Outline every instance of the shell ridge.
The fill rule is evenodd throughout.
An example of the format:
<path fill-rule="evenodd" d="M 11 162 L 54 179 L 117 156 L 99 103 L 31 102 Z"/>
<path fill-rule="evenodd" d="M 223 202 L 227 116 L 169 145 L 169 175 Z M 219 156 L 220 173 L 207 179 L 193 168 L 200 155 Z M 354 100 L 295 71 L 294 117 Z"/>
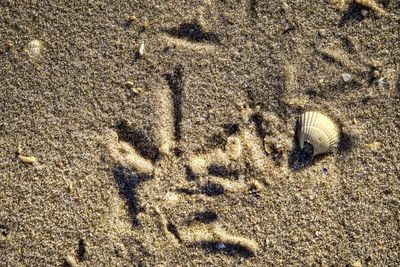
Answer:
<path fill-rule="evenodd" d="M 322 128 L 315 126 L 308 126 L 309 131 L 308 132 L 306 142 L 310 143 L 313 147 L 314 148 L 314 152 L 320 153 L 320 151 L 325 151 L 325 150 L 330 147 L 326 145 L 329 140 L 329 136 L 324 132 Z"/>

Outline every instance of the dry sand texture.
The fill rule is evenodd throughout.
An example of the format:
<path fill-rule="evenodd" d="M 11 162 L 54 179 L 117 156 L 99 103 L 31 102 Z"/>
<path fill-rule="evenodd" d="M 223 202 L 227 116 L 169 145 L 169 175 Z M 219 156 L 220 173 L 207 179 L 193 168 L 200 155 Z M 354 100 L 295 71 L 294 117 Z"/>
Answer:
<path fill-rule="evenodd" d="M 399 31 L 400 3 L 392 0 L 294 1 L 49 1 L 5 1 L 0 2 L 0 157 L 0 261 L 2 266 L 190 266 L 196 265 L 235 266 L 345 265 L 356 266 L 395 266 L 400 264 L 400 130 Z M 335 152 L 313 158 L 302 158 L 295 132 L 296 120 L 303 110 L 317 110 L 329 115 L 337 122 L 341 131 L 341 140 Z"/>

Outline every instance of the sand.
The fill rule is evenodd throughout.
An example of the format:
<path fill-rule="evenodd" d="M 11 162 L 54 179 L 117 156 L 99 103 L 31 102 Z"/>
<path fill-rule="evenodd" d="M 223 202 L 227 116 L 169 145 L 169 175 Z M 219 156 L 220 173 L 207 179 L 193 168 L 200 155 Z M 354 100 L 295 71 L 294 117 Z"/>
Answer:
<path fill-rule="evenodd" d="M 0 157 L 0 266 L 210 266 L 400 266 L 400 64 L 400 7 L 397 1 L 93 1 L 70 2 L 11 1 L 0 2 Z M 308 110 L 320 111 L 334 120 L 340 129 L 341 140 L 333 153 L 305 158 L 296 137 L 296 122 L 300 114 Z"/>

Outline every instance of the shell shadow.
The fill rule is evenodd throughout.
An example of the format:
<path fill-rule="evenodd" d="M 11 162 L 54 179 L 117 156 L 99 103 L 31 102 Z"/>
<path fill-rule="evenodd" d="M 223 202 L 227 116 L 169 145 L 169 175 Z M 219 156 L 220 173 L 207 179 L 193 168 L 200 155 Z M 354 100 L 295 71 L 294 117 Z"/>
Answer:
<path fill-rule="evenodd" d="M 340 135 L 338 147 L 338 151 L 341 153 L 346 153 L 350 151 L 355 145 L 356 142 L 355 137 L 349 135 L 343 132 L 341 132 Z"/>
<path fill-rule="evenodd" d="M 296 141 L 296 145 L 295 147 L 290 153 L 290 155 L 288 159 L 288 164 L 290 168 L 296 171 L 299 171 L 307 168 L 311 166 L 316 162 L 321 160 L 323 157 L 323 155 L 312 156 L 313 152 L 313 149 L 311 145 L 306 143 L 303 149 L 304 150 L 301 150 L 298 143 Z"/>
<path fill-rule="evenodd" d="M 341 165 L 346 164 L 347 160 L 346 159 L 351 150 L 357 145 L 357 138 L 354 136 L 349 135 L 343 132 L 341 132 L 340 135 L 340 137 L 338 145 L 338 155 L 337 160 Z"/>

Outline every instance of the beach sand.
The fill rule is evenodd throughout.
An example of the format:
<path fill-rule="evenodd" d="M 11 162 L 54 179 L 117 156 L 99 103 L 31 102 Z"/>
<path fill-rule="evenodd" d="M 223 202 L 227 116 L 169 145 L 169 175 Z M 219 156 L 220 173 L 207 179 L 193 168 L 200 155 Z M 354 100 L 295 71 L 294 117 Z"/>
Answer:
<path fill-rule="evenodd" d="M 208 1 L 84 1 L 67 3 L 63 1 L 6 1 L 0 2 L 0 171 L 0 266 L 209 266 L 400 266 L 400 49 L 400 6 L 398 1 Z M 340 129 L 340 142 L 334 152 L 314 157 L 303 157 L 296 136 L 296 123 L 302 111 L 320 111 L 334 120 Z"/>

